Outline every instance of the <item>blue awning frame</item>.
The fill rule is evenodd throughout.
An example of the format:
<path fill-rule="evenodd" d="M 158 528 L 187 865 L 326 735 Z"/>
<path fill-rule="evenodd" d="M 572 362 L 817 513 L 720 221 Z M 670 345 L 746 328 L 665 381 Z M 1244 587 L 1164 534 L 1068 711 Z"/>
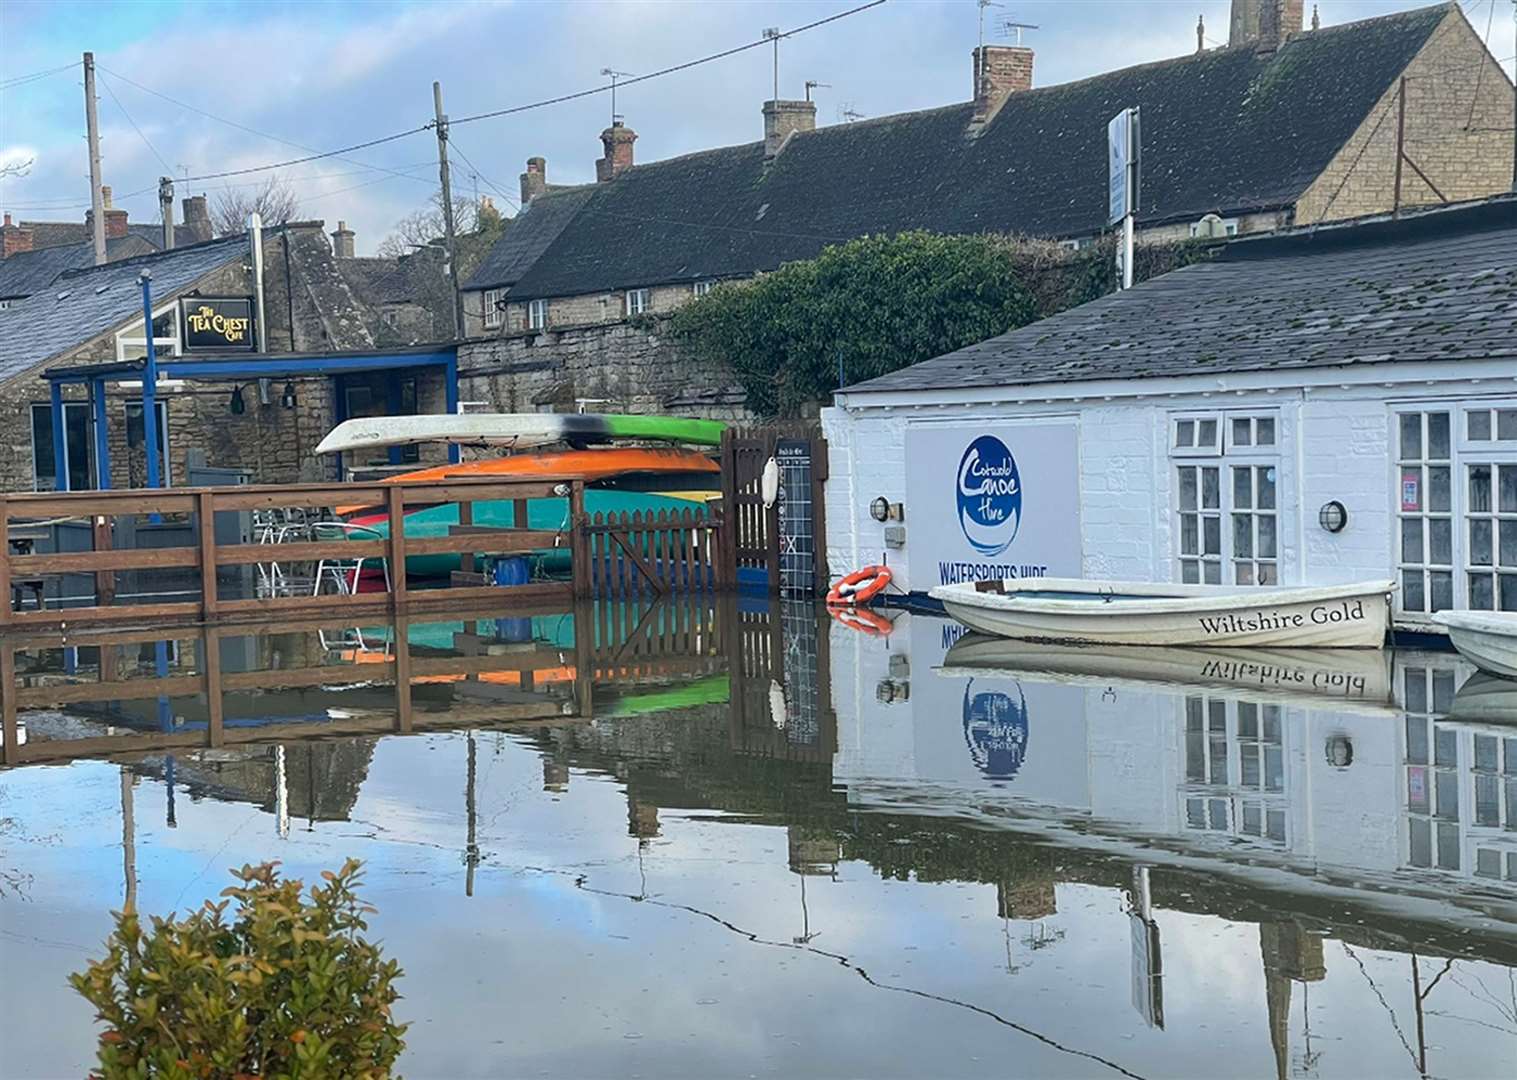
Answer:
<path fill-rule="evenodd" d="M 439 368 L 444 376 L 446 412 L 457 413 L 459 405 L 457 349 L 451 344 L 389 350 L 334 353 L 243 354 L 181 357 L 157 357 L 151 365 L 147 359 L 105 362 L 53 369 L 42 373 L 50 385 L 50 401 L 57 491 L 70 490 L 65 460 L 64 387 L 71 384 L 89 386 L 95 441 L 97 482 L 102 490 L 110 489 L 109 416 L 106 406 L 106 384 L 136 380 L 144 383 L 144 438 L 152 438 L 146 402 L 157 400 L 156 386 L 158 379 L 238 382 L 297 377 L 329 377 L 420 368 Z M 455 464 L 460 461 L 460 447 L 449 446 L 449 459 Z M 159 476 L 150 474 L 149 487 L 159 487 Z"/>

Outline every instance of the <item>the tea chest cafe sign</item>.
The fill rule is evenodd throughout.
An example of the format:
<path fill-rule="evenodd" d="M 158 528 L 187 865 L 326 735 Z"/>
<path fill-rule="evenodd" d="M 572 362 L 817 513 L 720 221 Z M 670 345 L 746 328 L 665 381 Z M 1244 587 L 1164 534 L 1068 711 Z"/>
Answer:
<path fill-rule="evenodd" d="M 182 319 L 182 342 L 185 350 L 222 351 L 255 349 L 252 298 L 185 297 L 181 299 Z"/>
<path fill-rule="evenodd" d="M 907 429 L 907 499 L 912 527 L 913 587 L 1002 578 L 1081 577 L 1082 569 L 1079 505 L 1077 426 L 1072 422 L 1052 423 L 998 423 L 964 426 L 919 425 Z"/>

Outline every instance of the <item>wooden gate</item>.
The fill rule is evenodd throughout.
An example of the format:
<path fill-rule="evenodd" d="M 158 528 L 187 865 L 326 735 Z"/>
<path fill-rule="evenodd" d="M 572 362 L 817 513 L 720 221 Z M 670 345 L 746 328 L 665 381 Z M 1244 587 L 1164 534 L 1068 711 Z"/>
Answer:
<path fill-rule="evenodd" d="M 823 490 L 827 475 L 827 446 L 818 426 L 796 423 L 743 429 L 730 427 L 724 432 L 721 447 L 723 526 L 721 533 L 722 564 L 727 570 L 727 580 L 738 586 L 763 586 L 772 594 L 821 594 L 828 586 Z M 773 459 L 780 473 L 780 493 L 773 506 L 765 507 L 762 488 L 764 470 Z"/>

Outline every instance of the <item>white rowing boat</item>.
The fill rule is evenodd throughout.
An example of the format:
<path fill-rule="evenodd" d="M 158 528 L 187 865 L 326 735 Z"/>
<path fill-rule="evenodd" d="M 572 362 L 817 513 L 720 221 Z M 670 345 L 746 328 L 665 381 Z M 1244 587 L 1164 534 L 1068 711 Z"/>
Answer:
<path fill-rule="evenodd" d="M 1451 642 L 1458 651 L 1484 672 L 1517 680 L 1517 613 L 1445 610 L 1433 614 L 1432 621 L 1448 629 Z"/>
<path fill-rule="evenodd" d="M 942 602 L 950 617 L 979 632 L 1015 639 L 1134 645 L 1318 648 L 1329 647 L 1381 647 L 1389 628 L 1392 581 L 1382 580 L 1343 585 L 1287 588 L 1139 583 L 1076 579 L 1033 578 L 936 586 L 928 595 Z"/>

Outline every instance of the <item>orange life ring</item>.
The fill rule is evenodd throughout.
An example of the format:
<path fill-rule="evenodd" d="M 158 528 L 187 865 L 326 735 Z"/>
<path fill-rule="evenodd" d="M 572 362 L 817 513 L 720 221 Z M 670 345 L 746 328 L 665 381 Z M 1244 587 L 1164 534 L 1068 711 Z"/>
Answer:
<path fill-rule="evenodd" d="M 890 635 L 894 625 L 883 616 L 868 608 L 855 608 L 835 606 L 829 606 L 827 610 L 831 616 L 843 625 L 849 628 L 871 636 L 880 637 Z"/>
<path fill-rule="evenodd" d="M 881 565 L 870 565 L 848 575 L 832 586 L 827 595 L 826 602 L 830 605 L 854 605 L 865 603 L 887 586 L 893 578 L 888 567 Z"/>

